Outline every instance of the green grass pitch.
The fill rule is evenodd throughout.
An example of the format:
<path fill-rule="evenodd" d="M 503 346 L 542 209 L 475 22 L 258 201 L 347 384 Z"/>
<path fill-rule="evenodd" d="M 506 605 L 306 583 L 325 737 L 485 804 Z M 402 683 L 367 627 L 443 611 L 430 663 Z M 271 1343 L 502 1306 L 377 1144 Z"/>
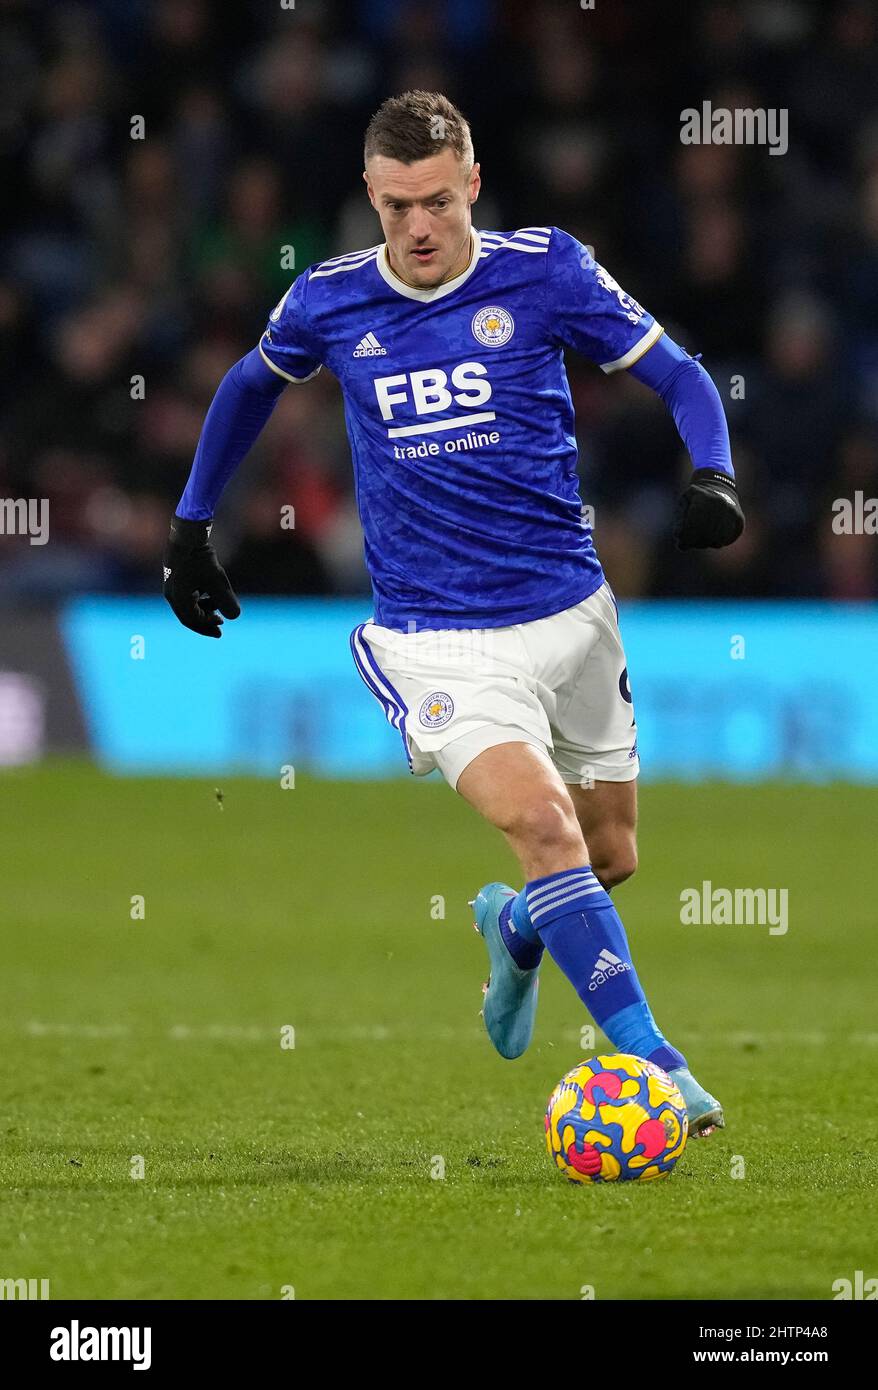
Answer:
<path fill-rule="evenodd" d="M 0 778 L 2 845 L 0 1278 L 49 1278 L 52 1298 L 279 1299 L 292 1288 L 296 1298 L 580 1298 L 755 1297 L 832 1298 L 832 1281 L 874 1271 L 876 1212 L 874 1077 L 878 1056 L 872 878 L 877 792 L 849 787 L 645 786 L 641 797 L 641 870 L 615 895 L 658 1021 L 727 1107 L 728 1129 L 708 1141 L 692 1142 L 671 1178 L 650 1184 L 574 1188 L 552 1170 L 543 1146 L 543 1107 L 554 1082 L 580 1058 L 584 1009 L 551 963 L 545 965 L 536 1040 L 524 1060 L 508 1064 L 493 1054 L 478 1016 L 486 961 L 465 902 L 485 880 L 515 873 L 503 842 L 440 783 L 336 784 L 228 779 L 221 807 L 208 780 L 115 780 L 82 765 L 59 764 Z M 719 886 L 788 887 L 790 930 L 772 937 L 765 926 L 681 926 L 679 893 L 705 879 Z M 131 919 L 133 897 L 143 895 L 146 916 Z M 294 1028 L 295 1047 L 280 1046 L 284 1027 Z"/>

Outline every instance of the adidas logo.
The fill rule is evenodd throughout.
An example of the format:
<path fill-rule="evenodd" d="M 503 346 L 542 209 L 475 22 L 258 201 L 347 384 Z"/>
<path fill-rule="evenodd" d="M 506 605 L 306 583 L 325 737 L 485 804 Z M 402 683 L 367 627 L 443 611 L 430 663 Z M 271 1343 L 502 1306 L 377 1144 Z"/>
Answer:
<path fill-rule="evenodd" d="M 600 953 L 595 963 L 595 967 L 588 987 L 590 991 L 594 991 L 611 977 L 631 970 L 630 964 L 624 962 L 605 947 Z"/>
<path fill-rule="evenodd" d="M 360 357 L 371 357 L 381 355 L 387 355 L 387 350 L 381 346 L 374 334 L 369 331 L 361 340 L 351 355 L 355 358 Z"/>

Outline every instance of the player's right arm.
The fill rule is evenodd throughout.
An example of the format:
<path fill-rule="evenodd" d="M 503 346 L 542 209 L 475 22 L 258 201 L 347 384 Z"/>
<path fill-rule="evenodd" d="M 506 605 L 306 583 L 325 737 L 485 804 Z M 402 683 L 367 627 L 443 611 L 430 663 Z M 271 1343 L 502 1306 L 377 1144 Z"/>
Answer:
<path fill-rule="evenodd" d="M 213 516 L 222 490 L 257 438 L 287 383 L 308 381 L 320 368 L 319 349 L 308 327 L 305 309 L 307 271 L 294 283 L 272 313 L 260 344 L 232 367 L 222 381 L 206 415 L 189 478 L 172 522 L 163 562 L 163 593 L 181 624 L 202 635 L 220 638 L 223 618 L 237 619 L 241 608 L 210 541 Z"/>

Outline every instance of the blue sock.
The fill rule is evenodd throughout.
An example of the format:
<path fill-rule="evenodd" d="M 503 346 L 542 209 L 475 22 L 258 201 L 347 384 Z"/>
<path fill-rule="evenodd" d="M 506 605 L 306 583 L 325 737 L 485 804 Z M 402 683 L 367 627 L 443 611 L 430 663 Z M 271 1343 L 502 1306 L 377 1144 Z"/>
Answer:
<path fill-rule="evenodd" d="M 633 965 L 624 927 L 609 896 L 588 865 L 528 882 L 525 890 L 530 923 L 614 1047 L 651 1060 L 664 1069 L 685 1066 L 685 1058 L 667 1042 L 655 1023 Z"/>
<path fill-rule="evenodd" d="M 541 952 L 543 948 L 540 942 L 539 937 L 531 921 L 527 905 L 526 888 L 523 888 L 512 901 L 512 921 L 518 933 L 529 941 L 540 946 Z"/>
<path fill-rule="evenodd" d="M 677 1049 L 667 1043 L 656 1024 L 648 1004 L 645 1000 L 629 1005 L 605 1020 L 601 1025 L 604 1032 L 619 1052 L 627 1053 L 645 1058 L 668 1072 L 686 1066 L 686 1059 Z"/>
<path fill-rule="evenodd" d="M 513 959 L 520 969 L 527 970 L 536 968 L 541 961 L 544 949 L 526 914 L 526 903 L 522 914 L 518 901 L 524 896 L 521 892 L 515 899 L 510 899 L 503 905 L 499 917 L 499 927 L 502 939 Z"/>

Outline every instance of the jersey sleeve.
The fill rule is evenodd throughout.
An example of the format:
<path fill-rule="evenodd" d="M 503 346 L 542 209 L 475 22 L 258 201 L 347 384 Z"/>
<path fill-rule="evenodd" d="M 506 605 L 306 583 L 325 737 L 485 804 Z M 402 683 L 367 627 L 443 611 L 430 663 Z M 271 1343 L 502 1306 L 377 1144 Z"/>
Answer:
<path fill-rule="evenodd" d="M 594 259 L 590 249 L 566 232 L 553 228 L 547 261 L 546 293 L 550 333 L 559 344 L 572 347 L 597 364 L 607 373 L 632 366 L 661 336 L 663 328 L 638 302 L 625 292 L 608 271 Z"/>
<path fill-rule="evenodd" d="M 259 344 L 259 353 L 270 368 L 287 382 L 302 383 L 316 375 L 322 364 L 321 347 L 308 320 L 306 305 L 308 274 L 307 270 L 296 279 L 270 314 L 268 324 Z"/>

